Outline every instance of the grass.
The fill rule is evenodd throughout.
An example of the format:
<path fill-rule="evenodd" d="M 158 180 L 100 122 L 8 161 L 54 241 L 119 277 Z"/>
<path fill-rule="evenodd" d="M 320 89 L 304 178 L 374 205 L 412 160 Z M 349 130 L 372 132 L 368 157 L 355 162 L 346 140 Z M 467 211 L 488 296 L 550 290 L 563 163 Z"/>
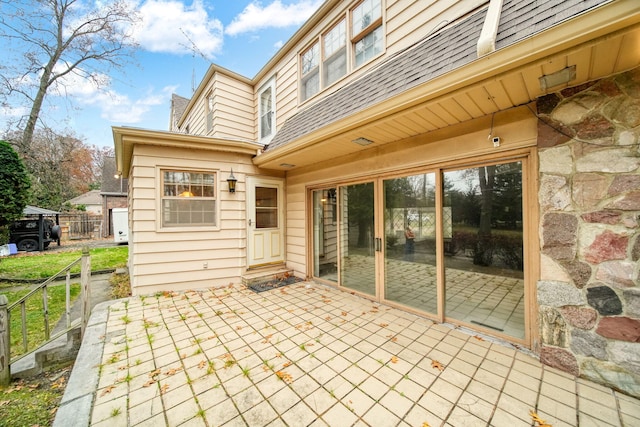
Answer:
<path fill-rule="evenodd" d="M 8 387 L 0 390 L 0 427 L 27 426 L 51 426 L 58 405 L 61 399 L 71 370 L 69 366 L 48 371 L 30 379 L 15 381 Z"/>
<path fill-rule="evenodd" d="M 33 349 L 43 342 L 45 337 L 44 330 L 44 321 L 42 292 L 38 292 L 26 301 L 26 322 L 28 342 L 28 350 Z M 50 330 L 53 330 L 57 320 L 61 318 L 65 311 L 65 286 L 54 286 L 48 287 L 47 296 L 47 302 L 49 313 Z M 19 306 L 12 310 L 11 323 L 11 352 L 12 358 L 23 353 L 22 332 L 22 321 Z M 27 294 L 29 289 L 11 292 L 4 292 L 8 299 L 10 304 Z M 80 295 L 80 283 L 71 284 L 70 293 L 72 302 Z"/>
<path fill-rule="evenodd" d="M 0 390 L 0 427 L 21 426 L 51 425 L 56 409 L 63 394 L 70 371 L 70 366 L 55 368 L 28 380 L 15 380 L 7 387 Z M 48 252 L 9 257 L 0 260 L 0 276 L 7 281 L 0 281 L 0 292 L 8 298 L 10 304 L 18 300 L 28 293 L 33 285 L 22 285 L 16 288 L 11 279 L 30 279 L 45 280 L 59 271 L 81 256 L 81 250 L 63 252 Z M 36 293 L 26 303 L 26 324 L 29 350 L 44 341 L 44 324 L 42 291 Z M 128 255 L 128 246 L 91 249 L 91 267 L 93 271 L 113 269 L 125 266 Z M 65 312 L 65 286 L 49 286 L 47 290 L 50 331 Z M 19 306 L 11 312 L 11 352 L 12 358 L 23 352 L 22 337 L 22 323 Z M 114 297 L 118 298 L 130 295 L 128 274 L 113 275 L 116 279 L 111 281 Z M 73 302 L 80 294 L 79 278 L 72 280 L 71 291 L 71 298 Z M 80 272 L 79 265 L 71 272 Z M 114 356 L 115 361 L 119 361 L 119 356 Z"/>
<path fill-rule="evenodd" d="M 0 276 L 8 281 L 12 279 L 45 279 L 55 274 L 71 263 L 82 255 L 81 249 L 65 252 L 47 252 L 35 254 L 30 254 L 5 258 L 0 261 Z M 125 266 L 127 261 L 128 253 L 128 246 L 114 246 L 116 247 L 98 248 L 94 248 L 90 250 L 91 262 L 91 267 L 92 271 L 112 269 Z M 80 273 L 80 264 L 72 268 L 72 273 Z"/>

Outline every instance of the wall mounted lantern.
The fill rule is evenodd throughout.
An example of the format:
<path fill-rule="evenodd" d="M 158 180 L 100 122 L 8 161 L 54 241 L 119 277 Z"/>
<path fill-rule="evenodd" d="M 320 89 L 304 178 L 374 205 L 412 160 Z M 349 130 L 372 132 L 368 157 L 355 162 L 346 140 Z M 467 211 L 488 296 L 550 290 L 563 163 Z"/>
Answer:
<path fill-rule="evenodd" d="M 231 168 L 231 172 L 230 175 L 227 179 L 228 185 L 228 189 L 230 193 L 235 193 L 237 180 L 233 174 L 233 170 Z"/>

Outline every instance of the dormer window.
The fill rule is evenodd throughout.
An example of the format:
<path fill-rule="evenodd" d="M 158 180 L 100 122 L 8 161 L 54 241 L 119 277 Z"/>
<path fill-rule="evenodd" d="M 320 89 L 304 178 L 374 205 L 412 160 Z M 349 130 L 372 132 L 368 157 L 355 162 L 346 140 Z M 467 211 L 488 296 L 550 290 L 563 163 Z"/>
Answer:
<path fill-rule="evenodd" d="M 261 143 L 268 144 L 273 136 L 275 132 L 276 115 L 275 112 L 275 77 L 274 77 L 263 86 L 259 92 L 258 98 L 259 128 L 259 139 Z"/>

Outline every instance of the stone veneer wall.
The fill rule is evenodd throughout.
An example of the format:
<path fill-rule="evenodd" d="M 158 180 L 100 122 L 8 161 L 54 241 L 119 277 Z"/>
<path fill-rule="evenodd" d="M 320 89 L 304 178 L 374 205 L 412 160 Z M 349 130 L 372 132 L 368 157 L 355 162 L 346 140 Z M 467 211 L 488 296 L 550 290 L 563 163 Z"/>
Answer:
<path fill-rule="evenodd" d="M 640 240 L 640 68 L 613 77 L 571 88 L 539 98 L 537 105 L 539 117 L 538 136 L 540 186 L 539 190 L 541 251 L 541 276 L 537 286 L 540 334 L 540 355 L 542 362 L 621 390 L 629 394 L 640 397 L 640 281 L 639 274 Z"/>

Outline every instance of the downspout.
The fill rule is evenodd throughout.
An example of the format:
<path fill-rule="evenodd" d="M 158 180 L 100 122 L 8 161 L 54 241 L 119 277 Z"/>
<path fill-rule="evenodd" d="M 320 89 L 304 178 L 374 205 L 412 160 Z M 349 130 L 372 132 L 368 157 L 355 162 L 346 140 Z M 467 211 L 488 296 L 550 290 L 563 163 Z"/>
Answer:
<path fill-rule="evenodd" d="M 477 54 L 479 58 L 495 51 L 496 49 L 496 42 L 498 27 L 500 22 L 501 12 L 503 5 L 503 0 L 490 0 L 490 2 L 479 39 L 477 43 Z"/>

